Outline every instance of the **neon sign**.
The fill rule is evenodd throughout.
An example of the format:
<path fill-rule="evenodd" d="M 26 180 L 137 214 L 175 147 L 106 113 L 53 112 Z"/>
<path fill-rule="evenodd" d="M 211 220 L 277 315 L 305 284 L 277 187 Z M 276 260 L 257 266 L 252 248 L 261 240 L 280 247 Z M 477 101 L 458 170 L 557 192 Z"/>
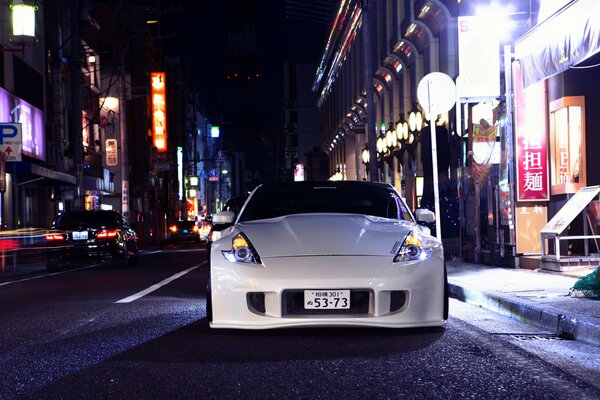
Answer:
<path fill-rule="evenodd" d="M 167 130 L 166 107 L 166 97 L 165 76 L 165 72 L 151 72 L 151 92 L 152 114 L 152 124 L 153 144 L 156 148 L 158 152 L 166 152 L 167 148 Z"/>

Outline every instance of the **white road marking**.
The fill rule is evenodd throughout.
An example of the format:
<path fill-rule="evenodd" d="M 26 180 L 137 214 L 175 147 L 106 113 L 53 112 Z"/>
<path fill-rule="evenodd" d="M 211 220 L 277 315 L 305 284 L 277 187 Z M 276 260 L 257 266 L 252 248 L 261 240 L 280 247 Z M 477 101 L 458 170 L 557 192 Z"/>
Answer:
<path fill-rule="evenodd" d="M 178 273 L 172 276 L 137 293 L 117 301 L 114 303 L 129 303 L 142 297 L 158 289 L 176 279 L 199 267 L 198 265 L 192 267 Z"/>
<path fill-rule="evenodd" d="M 50 276 L 58 275 L 70 272 L 87 269 L 101 265 L 101 263 L 98 263 L 94 264 L 82 267 L 70 269 L 67 270 L 50 273 L 35 276 L 21 279 L 17 280 L 0 283 L 0 286 L 3 286 L 16 283 L 42 278 Z"/>

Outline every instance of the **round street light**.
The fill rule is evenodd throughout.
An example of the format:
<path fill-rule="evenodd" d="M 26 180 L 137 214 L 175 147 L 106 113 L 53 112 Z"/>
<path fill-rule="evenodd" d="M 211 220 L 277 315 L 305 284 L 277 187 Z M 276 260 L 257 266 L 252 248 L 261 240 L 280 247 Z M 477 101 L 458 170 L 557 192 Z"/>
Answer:
<path fill-rule="evenodd" d="M 386 144 L 389 151 L 391 151 L 395 146 L 396 137 L 395 133 L 391 130 L 388 130 L 385 137 L 386 139 Z"/>
<path fill-rule="evenodd" d="M 370 161 L 370 154 L 368 148 L 368 146 L 366 145 L 362 152 L 362 160 L 363 164 L 368 165 Z"/>
<path fill-rule="evenodd" d="M 376 146 L 377 152 L 381 154 L 383 154 L 385 150 L 384 138 L 383 135 L 380 135 L 377 139 Z"/>

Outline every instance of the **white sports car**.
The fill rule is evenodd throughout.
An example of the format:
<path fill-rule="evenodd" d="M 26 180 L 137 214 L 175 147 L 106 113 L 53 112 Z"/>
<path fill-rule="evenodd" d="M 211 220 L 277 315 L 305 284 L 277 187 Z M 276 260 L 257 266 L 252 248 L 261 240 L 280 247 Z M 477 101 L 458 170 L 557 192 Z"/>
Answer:
<path fill-rule="evenodd" d="M 207 317 L 211 328 L 267 329 L 283 327 L 328 326 L 366 326 L 399 328 L 443 326 L 448 315 L 448 297 L 445 264 L 441 242 L 430 234 L 428 228 L 418 225 L 401 197 L 391 185 L 356 181 L 301 182 L 261 185 L 253 191 L 235 221 L 211 247 L 210 272 L 207 290 Z M 417 210 L 416 214 L 420 221 L 431 222 L 435 217 L 430 210 Z M 234 213 L 225 210 L 217 218 L 234 221 Z"/>

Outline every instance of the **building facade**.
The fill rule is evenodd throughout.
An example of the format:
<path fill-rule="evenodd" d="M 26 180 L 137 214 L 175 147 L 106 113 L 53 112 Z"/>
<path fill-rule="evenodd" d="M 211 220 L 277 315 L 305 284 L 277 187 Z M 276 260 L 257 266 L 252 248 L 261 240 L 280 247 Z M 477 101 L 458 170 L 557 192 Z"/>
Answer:
<path fill-rule="evenodd" d="M 590 111 L 596 102 L 595 71 L 598 49 L 598 5 L 592 1 L 507 1 L 495 10 L 488 1 L 456 1 L 446 0 L 394 1 L 341 1 L 332 25 L 313 86 L 320 107 L 322 148 L 328 152 L 331 179 L 365 179 L 387 182 L 395 186 L 413 209 L 440 207 L 441 236 L 448 256 L 515 267 L 528 256 L 541 254 L 541 230 L 579 189 L 599 184 L 599 179 L 592 155 L 598 136 L 593 133 L 596 115 Z M 419 98 L 419 84 L 432 72 L 441 72 L 455 81 L 456 103 L 448 113 L 438 114 L 433 121 Z M 572 236 L 595 232 L 598 217 L 589 211 L 586 216 L 574 218 L 567 229 Z M 588 254 L 599 250 L 591 240 L 562 241 L 561 254 Z M 434 171 L 438 179 L 439 199 L 434 196 Z M 434 153 L 431 131 L 434 122 L 437 146 Z M 437 160 L 437 172 L 433 166 L 433 154 Z"/>

